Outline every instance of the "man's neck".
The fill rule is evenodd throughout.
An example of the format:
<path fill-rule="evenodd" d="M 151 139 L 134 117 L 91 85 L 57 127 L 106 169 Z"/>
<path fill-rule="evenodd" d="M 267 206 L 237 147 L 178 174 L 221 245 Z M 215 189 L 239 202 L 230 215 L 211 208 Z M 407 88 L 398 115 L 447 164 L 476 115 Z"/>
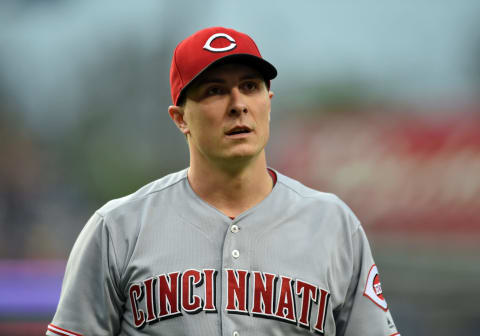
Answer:
<path fill-rule="evenodd" d="M 264 151 L 259 156 L 253 159 L 246 164 L 235 167 L 224 168 L 220 165 L 204 161 L 197 161 L 191 160 L 191 165 L 188 172 L 188 179 L 191 186 L 197 195 L 205 201 L 210 204 L 229 217 L 235 217 L 259 203 L 271 192 L 273 185 L 272 180 L 267 170 L 266 160 Z"/>

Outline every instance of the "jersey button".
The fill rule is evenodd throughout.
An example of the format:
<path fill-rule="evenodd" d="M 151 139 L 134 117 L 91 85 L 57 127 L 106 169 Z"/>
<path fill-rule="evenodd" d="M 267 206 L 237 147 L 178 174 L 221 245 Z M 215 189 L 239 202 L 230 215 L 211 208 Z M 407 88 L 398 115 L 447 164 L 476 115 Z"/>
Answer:
<path fill-rule="evenodd" d="M 237 250 L 233 250 L 232 253 L 233 258 L 235 258 L 235 259 L 239 257 L 240 255 L 239 251 Z"/>
<path fill-rule="evenodd" d="M 240 336 L 239 332 L 238 331 L 234 331 L 232 334 L 232 336 Z"/>
<path fill-rule="evenodd" d="M 230 229 L 232 233 L 238 233 L 240 229 L 239 228 L 237 225 L 232 225 Z"/>

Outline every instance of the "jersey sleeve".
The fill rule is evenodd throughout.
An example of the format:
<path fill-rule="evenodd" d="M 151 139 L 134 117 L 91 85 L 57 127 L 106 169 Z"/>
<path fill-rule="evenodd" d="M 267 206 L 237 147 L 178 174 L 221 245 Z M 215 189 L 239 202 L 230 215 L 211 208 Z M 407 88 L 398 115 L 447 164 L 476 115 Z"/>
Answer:
<path fill-rule="evenodd" d="M 352 236 L 353 256 L 353 273 L 348 292 L 342 309 L 337 316 L 338 335 L 349 336 L 363 335 L 378 336 L 400 336 L 394 323 L 383 294 L 378 269 L 374 262 L 368 241 L 365 232 L 360 224 Z"/>
<path fill-rule="evenodd" d="M 46 334 L 52 336 L 105 335 L 115 335 L 119 332 L 122 313 L 123 298 L 119 286 L 119 272 L 117 266 L 114 247 L 104 218 L 96 212 L 90 219 L 82 230 L 73 247 L 68 260 L 62 286 L 61 294 L 57 310 L 52 321 L 48 326 Z"/>

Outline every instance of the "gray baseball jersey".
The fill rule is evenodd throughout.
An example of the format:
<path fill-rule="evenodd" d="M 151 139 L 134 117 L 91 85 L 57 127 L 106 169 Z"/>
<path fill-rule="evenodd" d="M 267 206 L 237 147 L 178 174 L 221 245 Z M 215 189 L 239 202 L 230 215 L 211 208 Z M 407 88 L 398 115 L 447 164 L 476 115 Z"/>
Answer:
<path fill-rule="evenodd" d="M 186 169 L 150 183 L 133 194 L 106 204 L 93 215 L 80 234 L 69 257 L 57 311 L 46 333 L 51 336 L 102 335 L 305 335 L 311 334 L 388 336 L 398 334 L 382 293 L 378 275 L 364 231 L 352 211 L 336 196 L 313 190 L 277 172 L 277 181 L 271 193 L 263 201 L 234 219 L 228 217 L 198 197 L 190 187 Z"/>

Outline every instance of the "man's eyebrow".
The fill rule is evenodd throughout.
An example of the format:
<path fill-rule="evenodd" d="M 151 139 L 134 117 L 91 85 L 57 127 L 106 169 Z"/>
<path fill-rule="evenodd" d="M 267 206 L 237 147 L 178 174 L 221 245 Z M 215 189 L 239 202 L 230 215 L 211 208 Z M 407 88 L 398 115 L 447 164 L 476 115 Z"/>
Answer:
<path fill-rule="evenodd" d="M 200 79 L 199 79 L 197 83 L 193 86 L 195 87 L 199 87 L 210 84 L 224 84 L 228 81 L 219 77 L 205 77 Z M 256 79 L 260 79 L 264 78 L 259 74 L 255 73 L 250 73 L 241 77 L 240 80 Z"/>
<path fill-rule="evenodd" d="M 194 86 L 199 87 L 201 87 L 200 86 L 213 83 L 217 83 L 221 84 L 226 83 L 226 81 L 220 78 L 210 77 L 211 78 L 208 77 L 204 78 L 203 78 L 198 81 L 197 85 Z"/>
<path fill-rule="evenodd" d="M 250 74 L 248 74 L 244 76 L 243 75 L 240 79 L 242 80 L 253 79 L 261 79 L 263 78 L 260 74 L 254 73 Z"/>

